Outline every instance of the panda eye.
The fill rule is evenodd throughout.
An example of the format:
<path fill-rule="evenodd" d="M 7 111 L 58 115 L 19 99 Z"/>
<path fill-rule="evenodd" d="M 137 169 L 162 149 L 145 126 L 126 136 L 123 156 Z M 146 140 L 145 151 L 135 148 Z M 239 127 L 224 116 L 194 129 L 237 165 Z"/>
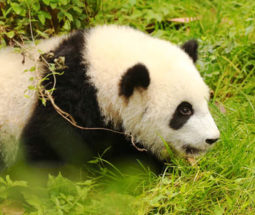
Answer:
<path fill-rule="evenodd" d="M 183 115 L 186 116 L 188 116 L 192 114 L 192 109 L 189 107 L 185 106 L 183 107 L 178 111 Z"/>
<path fill-rule="evenodd" d="M 191 116 L 193 113 L 192 105 L 190 103 L 186 102 L 182 102 L 178 107 L 178 112 L 183 116 Z"/>
<path fill-rule="evenodd" d="M 194 111 L 191 104 L 189 102 L 183 101 L 177 107 L 170 121 L 169 125 L 171 128 L 176 130 L 179 129 L 187 122 L 194 112 Z"/>

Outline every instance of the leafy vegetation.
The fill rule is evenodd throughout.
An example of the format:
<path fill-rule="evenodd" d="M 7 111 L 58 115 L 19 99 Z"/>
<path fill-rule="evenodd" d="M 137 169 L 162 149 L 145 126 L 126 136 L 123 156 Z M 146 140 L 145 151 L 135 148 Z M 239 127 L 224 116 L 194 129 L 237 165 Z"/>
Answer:
<path fill-rule="evenodd" d="M 155 0 L 148 1 L 136 0 L 103 0 L 99 1 L 65 0 L 61 1 L 51 0 L 11 0 L 0 1 L 0 35 L 1 45 L 12 44 L 15 40 L 22 41 L 31 39 L 30 21 L 35 38 L 45 38 L 54 34 L 70 31 L 71 29 L 82 28 L 105 23 L 127 24 L 161 38 L 172 41 L 179 44 L 191 38 L 196 38 L 199 42 L 200 58 L 197 65 L 206 82 L 213 89 L 214 94 L 210 107 L 221 133 L 221 139 L 213 149 L 192 166 L 180 159 L 174 159 L 162 176 L 157 176 L 146 170 L 129 174 L 125 174 L 105 163 L 99 166 L 97 176 L 92 178 L 78 169 L 70 168 L 67 174 L 51 176 L 47 177 L 48 170 L 42 175 L 35 170 L 20 168 L 13 169 L 2 175 L 0 182 L 0 209 L 3 214 L 106 214 L 225 214 L 255 214 L 255 75 L 255 2 L 251 0 L 242 0 L 238 1 L 230 0 L 223 1 L 219 0 L 192 1 L 186 0 L 179 1 Z M 172 18 L 195 17 L 194 21 L 186 22 L 174 22 Z"/>
<path fill-rule="evenodd" d="M 89 23 L 89 19 L 95 15 L 99 9 L 100 1 L 86 0 L 87 1 L 79 0 L 26 0 L 2 0 L 0 3 L 1 12 L 0 10 L 0 36 L 2 45 L 6 45 L 6 42 L 11 42 L 15 39 L 20 41 L 29 40 L 31 37 L 31 24 L 34 30 L 33 33 L 36 38 L 45 38 L 51 35 L 57 34 L 61 32 L 67 32 L 73 29 L 85 28 Z"/>

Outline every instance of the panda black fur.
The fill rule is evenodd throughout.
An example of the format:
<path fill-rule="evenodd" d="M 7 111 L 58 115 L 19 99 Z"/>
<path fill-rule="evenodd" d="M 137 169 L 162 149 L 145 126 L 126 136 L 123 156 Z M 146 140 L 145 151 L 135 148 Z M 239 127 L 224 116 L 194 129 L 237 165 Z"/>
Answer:
<path fill-rule="evenodd" d="M 16 145 L 21 140 L 26 159 L 30 162 L 84 162 L 93 156 L 104 152 L 107 147 L 112 146 L 108 153 L 110 158 L 121 157 L 131 153 L 136 158 L 152 154 L 159 160 L 165 160 L 164 151 L 165 147 L 161 137 L 180 153 L 194 155 L 204 153 L 219 136 L 219 132 L 209 112 L 207 105 L 209 93 L 208 89 L 194 66 L 197 58 L 197 43 L 191 39 L 180 48 L 166 41 L 154 38 L 131 28 L 122 26 L 107 25 L 96 27 L 86 31 L 78 31 L 67 36 L 53 38 L 42 42 L 33 51 L 29 50 L 24 64 L 21 55 L 8 48 L 0 52 L 0 80 L 1 84 L 0 95 L 0 140 L 3 158 L 6 164 L 14 160 L 17 149 Z M 55 85 L 53 96 L 56 104 L 64 111 L 70 114 L 80 126 L 91 128 L 108 128 L 123 132 L 134 137 L 136 141 L 150 153 L 139 152 L 130 143 L 124 143 L 125 139 L 122 135 L 100 130 L 82 130 L 73 126 L 57 113 L 52 104 L 48 101 L 46 106 L 42 105 L 35 92 L 30 92 L 30 98 L 24 98 L 24 91 L 30 83 L 29 80 L 36 75 L 32 73 L 24 73 L 24 69 L 29 69 L 35 61 L 39 62 L 40 76 L 44 77 L 51 73 L 47 65 L 55 62 L 60 56 L 65 58 L 65 68 L 59 71 L 63 75 L 56 75 L 56 84 L 52 75 L 42 83 L 47 90 Z M 37 50 L 47 53 L 52 51 L 53 55 L 42 55 L 46 63 L 39 60 L 39 55 Z M 33 55 L 33 61 L 29 55 Z M 7 148 L 5 144 L 11 144 Z"/>

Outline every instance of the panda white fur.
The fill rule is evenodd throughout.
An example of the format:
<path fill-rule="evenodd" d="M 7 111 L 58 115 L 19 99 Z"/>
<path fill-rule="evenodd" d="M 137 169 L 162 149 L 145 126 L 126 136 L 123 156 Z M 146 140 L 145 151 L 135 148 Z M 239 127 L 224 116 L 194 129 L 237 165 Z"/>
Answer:
<path fill-rule="evenodd" d="M 219 132 L 208 109 L 209 91 L 202 79 L 194 64 L 197 58 L 197 42 L 192 40 L 179 47 L 169 42 L 152 37 L 129 27 L 110 25 L 103 25 L 84 31 L 78 31 L 67 36 L 58 37 L 43 41 L 36 47 L 25 46 L 25 56 L 16 52 L 11 48 L 2 49 L 0 54 L 0 139 L 2 156 L 5 163 L 10 163 L 14 160 L 17 153 L 18 143 L 21 139 L 23 150 L 28 161 L 68 161 L 88 159 L 94 154 L 103 152 L 109 143 L 108 139 L 120 136 L 107 131 L 87 130 L 81 130 L 73 126 L 57 113 L 49 101 L 44 107 L 35 91 L 28 91 L 29 99 L 24 96 L 28 86 L 33 84 L 30 78 L 35 76 L 36 72 L 23 72 L 34 66 L 36 61 L 39 66 L 40 76 L 45 77 L 50 72 L 44 62 L 39 60 L 39 53 L 52 51 L 54 55 L 43 58 L 49 63 L 54 63 L 54 59 L 65 57 L 65 68 L 60 71 L 65 73 L 56 76 L 55 90 L 53 96 L 56 104 L 74 118 L 79 125 L 86 127 L 102 127 L 122 131 L 126 134 L 131 134 L 138 143 L 160 160 L 164 160 L 163 152 L 165 148 L 162 138 L 174 149 L 184 155 L 197 155 L 206 152 L 219 137 Z M 118 156 L 128 151 L 132 152 L 137 151 L 130 142 L 125 144 L 118 140 L 111 146 L 114 153 L 114 146 L 117 149 L 114 154 Z M 42 83 L 47 90 L 54 85 L 53 75 Z M 143 154 L 147 152 L 139 152 Z"/>

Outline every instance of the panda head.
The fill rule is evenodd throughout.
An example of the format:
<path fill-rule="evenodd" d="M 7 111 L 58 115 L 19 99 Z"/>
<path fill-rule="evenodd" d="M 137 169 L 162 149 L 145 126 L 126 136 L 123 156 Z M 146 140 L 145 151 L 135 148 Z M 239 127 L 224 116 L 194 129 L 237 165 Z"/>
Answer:
<path fill-rule="evenodd" d="M 180 48 L 176 46 L 171 47 L 169 55 L 172 59 L 165 59 L 164 55 L 157 57 L 160 59 L 155 63 L 151 60 L 136 63 L 128 68 L 121 78 L 119 84 L 119 95 L 123 101 L 123 105 L 120 111 L 120 116 L 125 132 L 130 134 L 148 150 L 157 155 L 160 159 L 164 159 L 163 152 L 165 147 L 162 141 L 162 138 L 174 149 L 181 154 L 187 156 L 196 156 L 204 153 L 219 139 L 219 131 L 208 109 L 209 92 L 208 88 L 202 79 L 194 64 L 197 59 L 197 42 L 193 40 L 187 42 Z"/>

